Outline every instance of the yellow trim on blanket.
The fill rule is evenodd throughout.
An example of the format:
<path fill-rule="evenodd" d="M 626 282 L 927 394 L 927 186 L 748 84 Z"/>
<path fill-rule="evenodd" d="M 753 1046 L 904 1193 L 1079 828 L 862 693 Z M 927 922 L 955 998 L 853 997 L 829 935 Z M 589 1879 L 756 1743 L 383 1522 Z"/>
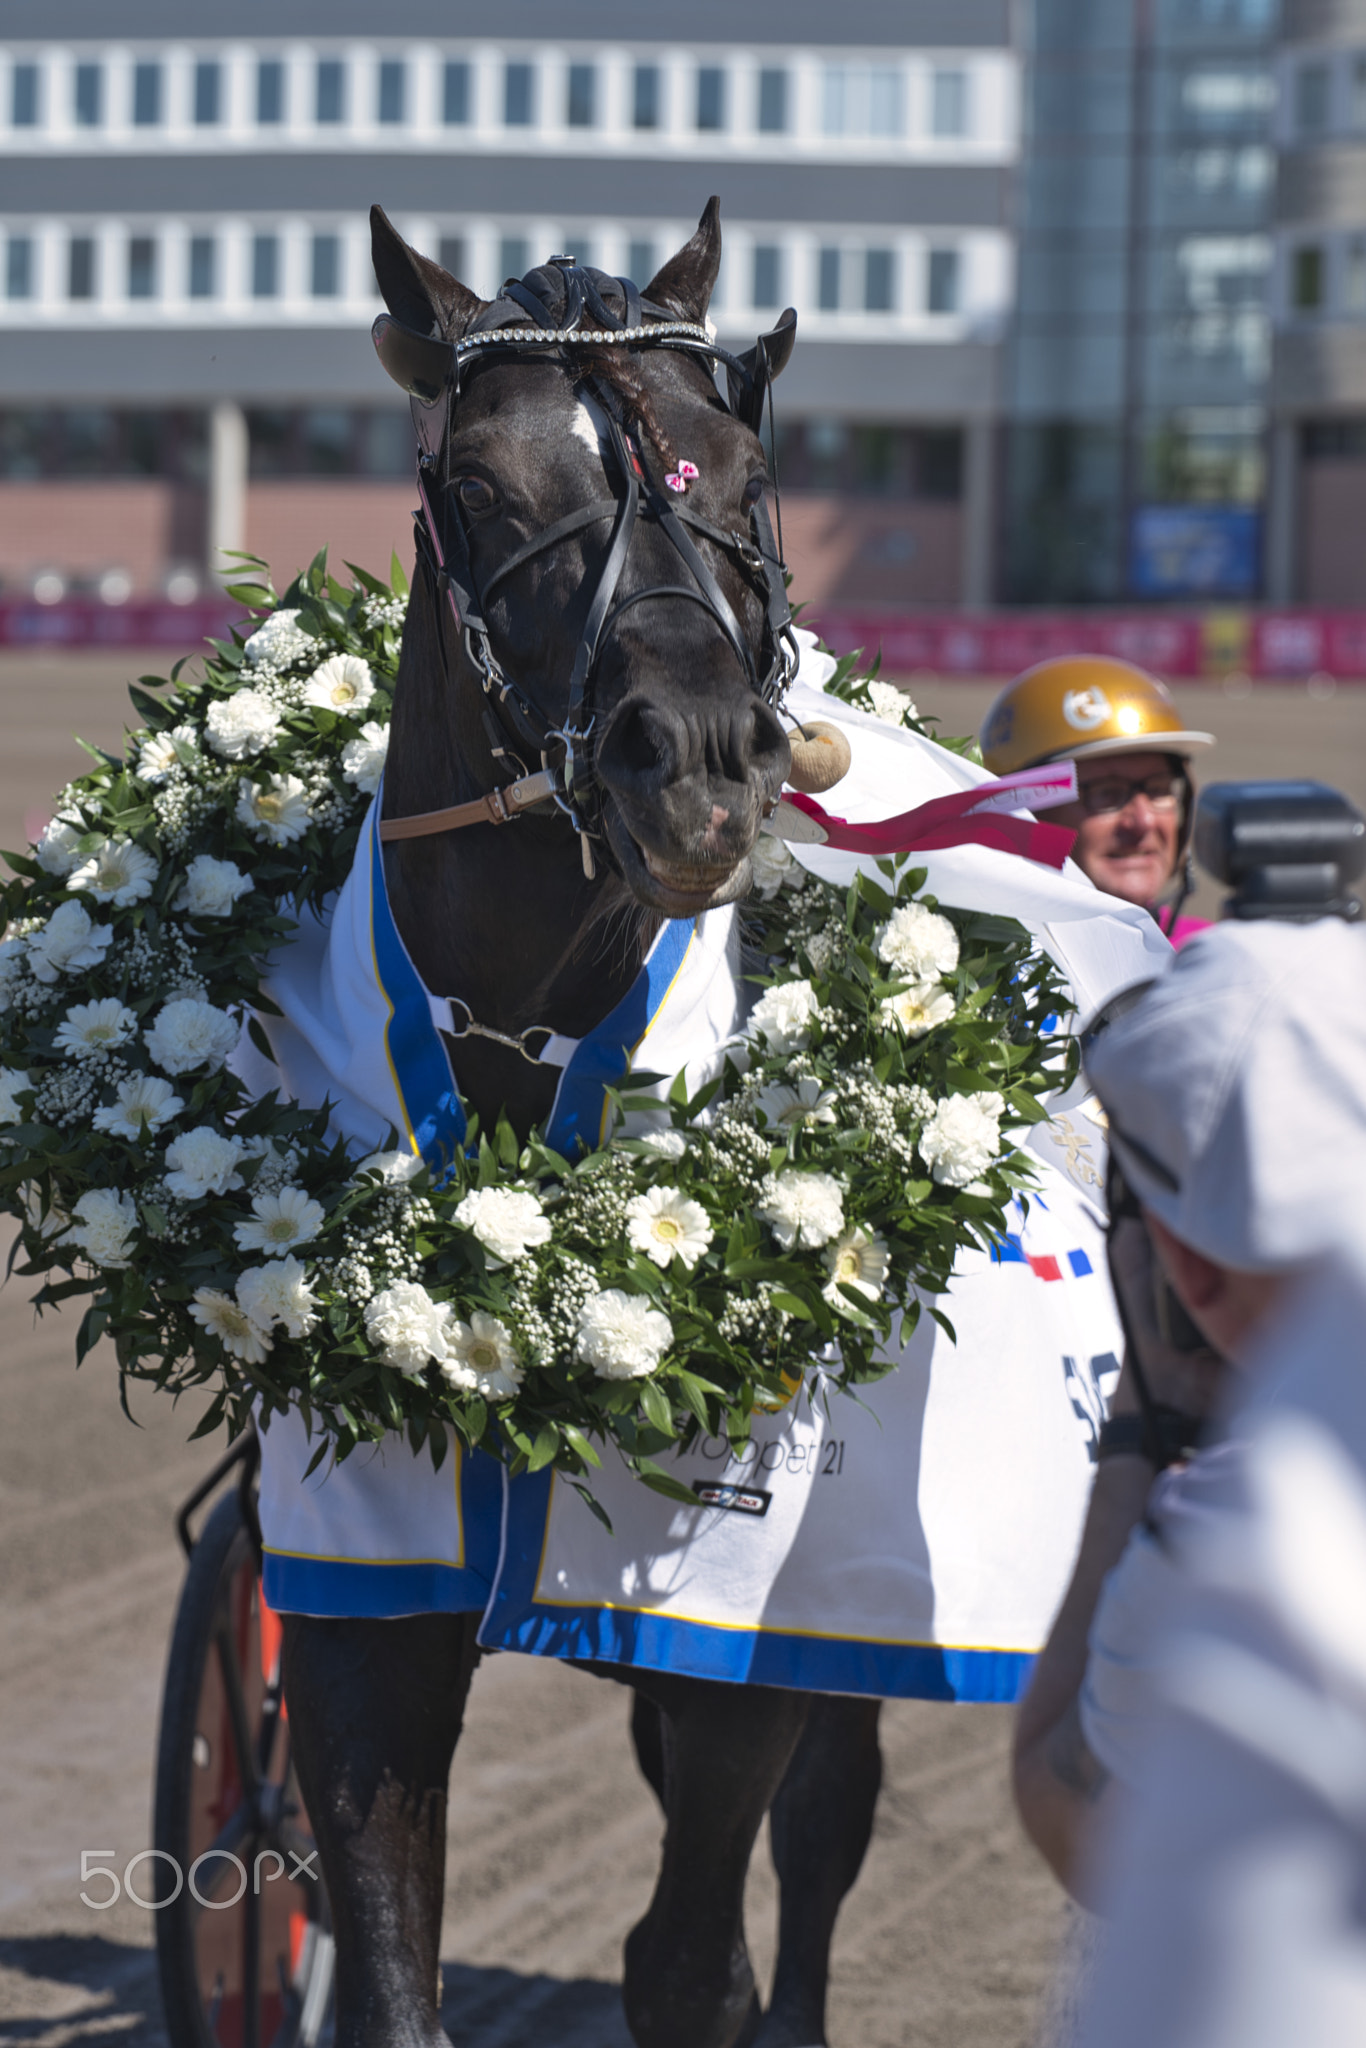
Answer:
<path fill-rule="evenodd" d="M 263 1544 L 263 1550 L 273 1556 L 326 1563 L 387 1566 L 436 1565 L 454 1569 L 465 1569 L 466 1551 L 461 1483 L 463 1460 L 463 1447 L 452 1431 L 452 1478 L 457 1537 L 455 1557 L 408 1557 L 388 1558 L 358 1557 L 287 1550 L 268 1544 Z"/>

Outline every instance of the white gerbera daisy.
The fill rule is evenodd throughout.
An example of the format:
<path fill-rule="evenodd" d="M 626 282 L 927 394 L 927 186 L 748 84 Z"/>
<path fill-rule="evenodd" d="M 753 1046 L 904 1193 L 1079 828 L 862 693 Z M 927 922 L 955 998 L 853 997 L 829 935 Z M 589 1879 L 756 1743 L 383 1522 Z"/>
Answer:
<path fill-rule="evenodd" d="M 825 1252 L 825 1261 L 831 1277 L 824 1291 L 826 1297 L 836 1308 L 845 1309 L 849 1306 L 839 1291 L 842 1285 L 871 1300 L 879 1297 L 886 1279 L 889 1263 L 888 1248 L 884 1240 L 857 1227 L 845 1231 Z"/>
<path fill-rule="evenodd" d="M 272 774 L 266 783 L 260 785 L 244 778 L 240 783 L 235 815 L 255 836 L 275 845 L 285 845 L 301 838 L 308 829 L 312 814 L 308 803 L 305 784 L 296 776 Z"/>
<path fill-rule="evenodd" d="M 255 1325 L 268 1331 L 278 1323 L 283 1324 L 289 1337 L 297 1339 L 308 1334 L 318 1323 L 319 1305 L 301 1262 L 291 1255 L 245 1271 L 238 1278 L 235 1290 L 238 1302 Z"/>
<path fill-rule="evenodd" d="M 518 1390 L 524 1377 L 519 1354 L 504 1323 L 484 1312 L 474 1311 L 469 1323 L 453 1319 L 445 1333 L 449 1354 L 438 1363 L 441 1376 L 451 1385 L 496 1400 L 511 1398 Z"/>
<path fill-rule="evenodd" d="M 334 655 L 322 663 L 307 680 L 303 692 L 303 701 L 308 705 L 346 715 L 356 716 L 370 705 L 376 693 L 369 665 L 362 659 L 352 655 Z"/>
<path fill-rule="evenodd" d="M 170 1083 L 156 1076 L 136 1074 L 119 1083 L 114 1104 L 97 1108 L 92 1119 L 94 1127 L 115 1136 L 136 1139 L 168 1122 L 183 1110 L 185 1104 L 173 1091 Z"/>
<path fill-rule="evenodd" d="M 795 1127 L 833 1125 L 836 1121 L 835 1094 L 822 1088 L 820 1080 L 808 1076 L 800 1079 L 795 1085 L 772 1084 L 762 1089 L 757 1098 L 756 1107 L 762 1111 L 770 1128 L 789 1129 Z"/>
<path fill-rule="evenodd" d="M 287 1186 L 274 1193 L 257 1194 L 252 1201 L 253 1219 L 234 1225 L 234 1238 L 239 1248 L 245 1251 L 259 1251 L 270 1257 L 278 1257 L 316 1236 L 324 1221 L 325 1212 L 322 1206 L 297 1187 Z"/>
<path fill-rule="evenodd" d="M 626 1206 L 627 1241 L 663 1269 L 675 1260 L 691 1270 L 709 1248 L 713 1234 L 705 1208 L 673 1187 L 655 1187 L 633 1197 Z"/>
<path fill-rule="evenodd" d="M 251 1364 L 262 1364 L 273 1347 L 271 1338 L 231 1296 L 215 1289 L 199 1288 L 189 1309 L 190 1316 L 220 1342 L 229 1354 Z"/>
<path fill-rule="evenodd" d="M 360 736 L 348 742 L 342 750 L 342 767 L 344 778 L 369 796 L 376 793 L 385 766 L 389 736 L 389 727 L 370 720 L 362 726 Z"/>
<path fill-rule="evenodd" d="M 113 927 L 96 925 L 83 905 L 73 900 L 59 904 L 45 926 L 27 935 L 28 965 L 34 977 L 45 984 L 55 983 L 61 973 L 71 973 L 100 965 L 114 937 Z"/>
<path fill-rule="evenodd" d="M 921 1038 L 955 1015 L 956 1006 L 952 996 L 935 982 L 920 982 L 882 1001 L 879 1011 L 879 1019 L 885 1027 L 895 1026 L 908 1038 Z"/>
<path fill-rule="evenodd" d="M 88 1058 L 129 1041 L 137 1030 L 136 1015 L 115 998 L 107 998 L 71 1007 L 55 1033 L 54 1048 L 77 1058 Z"/>
<path fill-rule="evenodd" d="M 127 839 L 107 840 L 92 856 L 79 863 L 68 877 L 67 888 L 74 892 L 84 892 L 123 909 L 150 895 L 158 873 L 158 864 L 154 857 Z"/>
<path fill-rule="evenodd" d="M 193 726 L 183 724 L 145 739 L 138 755 L 137 772 L 141 780 L 154 787 L 161 785 L 176 768 L 185 764 L 185 756 L 192 758 L 198 753 L 198 736 Z"/>

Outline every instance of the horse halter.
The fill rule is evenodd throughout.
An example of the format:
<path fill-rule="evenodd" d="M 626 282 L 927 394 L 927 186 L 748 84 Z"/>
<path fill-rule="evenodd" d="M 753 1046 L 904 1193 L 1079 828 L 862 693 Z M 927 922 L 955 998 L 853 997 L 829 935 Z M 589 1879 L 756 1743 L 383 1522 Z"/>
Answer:
<path fill-rule="evenodd" d="M 677 477 L 663 490 L 646 465 L 640 435 L 633 435 L 620 396 L 606 377 L 588 371 L 575 386 L 598 406 L 619 484 L 613 496 L 593 501 L 549 525 L 506 557 L 480 587 L 473 568 L 464 512 L 450 475 L 450 444 L 463 382 L 486 361 L 558 360 L 572 369 L 575 349 L 672 349 L 726 370 L 729 413 L 757 432 L 771 385 L 795 342 L 796 314 L 790 311 L 741 358 L 720 347 L 700 324 L 673 319 L 625 279 L 610 279 L 560 255 L 522 281 L 511 281 L 456 342 L 419 334 L 387 314 L 375 320 L 371 337 L 386 372 L 408 392 L 418 441 L 416 534 L 439 604 L 442 591 L 485 696 L 484 725 L 495 757 L 520 771 L 515 781 L 468 804 L 381 824 L 383 839 L 419 836 L 478 822 L 499 823 L 550 800 L 579 836 L 585 875 L 596 873 L 591 841 L 613 860 L 601 826 L 602 791 L 593 763 L 593 685 L 610 630 L 627 610 L 652 599 L 681 598 L 701 605 L 713 619 L 757 696 L 770 707 L 780 704 L 796 670 L 798 655 L 785 589 L 784 568 L 762 496 L 749 510 L 749 533 L 722 529 L 679 501 Z M 555 722 L 501 665 L 485 618 L 496 586 L 533 558 L 587 528 L 611 520 L 611 535 L 572 663 L 563 715 Z M 657 522 L 691 580 L 616 595 L 639 519 Z M 694 535 L 728 555 L 765 605 L 762 669 Z M 529 772 L 527 755 L 540 756 L 540 772 Z"/>

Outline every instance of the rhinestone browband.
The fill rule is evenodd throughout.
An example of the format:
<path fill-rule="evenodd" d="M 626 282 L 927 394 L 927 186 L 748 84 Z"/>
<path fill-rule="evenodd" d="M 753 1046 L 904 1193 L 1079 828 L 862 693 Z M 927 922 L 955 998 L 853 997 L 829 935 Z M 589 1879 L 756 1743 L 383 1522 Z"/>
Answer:
<path fill-rule="evenodd" d="M 715 349 L 714 340 L 701 325 L 683 322 L 665 322 L 629 329 L 603 331 L 527 328 L 501 328 L 466 336 L 453 345 L 457 357 L 487 347 L 536 344 L 557 348 L 568 344 L 633 346 L 673 338 L 683 338 L 699 342 L 709 349 Z"/>

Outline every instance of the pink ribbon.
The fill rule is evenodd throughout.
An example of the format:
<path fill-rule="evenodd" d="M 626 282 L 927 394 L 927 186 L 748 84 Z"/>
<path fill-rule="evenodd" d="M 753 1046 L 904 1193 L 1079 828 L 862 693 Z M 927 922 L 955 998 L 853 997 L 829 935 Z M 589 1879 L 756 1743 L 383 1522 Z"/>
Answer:
<path fill-rule="evenodd" d="M 1068 828 L 1010 815 L 1016 810 L 1046 808 L 1076 798 L 1075 765 L 1069 761 L 1031 769 L 932 800 L 899 815 L 861 825 L 829 814 L 811 796 L 785 789 L 782 799 L 818 824 L 831 848 L 875 856 L 977 844 L 1061 870 L 1077 836 Z"/>

